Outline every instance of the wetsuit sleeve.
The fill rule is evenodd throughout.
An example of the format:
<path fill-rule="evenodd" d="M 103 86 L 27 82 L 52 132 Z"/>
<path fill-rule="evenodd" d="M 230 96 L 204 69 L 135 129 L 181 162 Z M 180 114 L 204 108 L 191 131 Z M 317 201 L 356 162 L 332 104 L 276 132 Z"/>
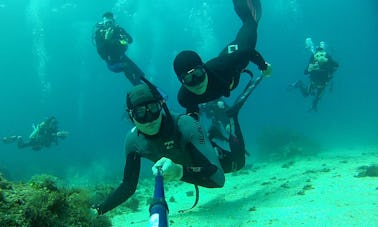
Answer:
<path fill-rule="evenodd" d="M 307 75 L 311 73 L 308 71 L 308 69 L 310 64 L 313 64 L 314 60 L 314 56 L 312 55 L 310 58 L 308 63 L 305 69 L 304 70 L 304 74 Z"/>
<path fill-rule="evenodd" d="M 141 158 L 136 152 L 127 154 L 125 169 L 124 167 L 124 175 L 122 183 L 119 186 L 98 208 L 99 214 L 103 214 L 116 207 L 124 202 L 133 195 L 136 190 L 137 185 L 140 171 L 140 166 Z"/>
<path fill-rule="evenodd" d="M 98 53 L 103 60 L 107 60 L 107 56 L 105 44 L 105 40 L 102 33 L 101 33 L 100 29 L 98 29 L 95 34 L 95 38 L 96 48 Z"/>
<path fill-rule="evenodd" d="M 223 187 L 225 181 L 225 177 L 218 158 L 213 147 L 208 139 L 205 135 L 198 121 L 186 115 L 180 117 L 178 122 L 178 126 L 182 133 L 183 138 L 185 142 L 186 149 L 190 152 L 192 159 L 192 163 L 189 165 L 183 166 L 183 176 L 181 180 L 190 183 L 210 188 L 216 188 Z"/>
<path fill-rule="evenodd" d="M 227 49 L 225 49 L 216 59 L 217 64 L 221 65 L 217 67 L 228 66 L 226 65 L 235 67 L 240 71 L 247 67 L 250 61 L 257 65 L 260 70 L 265 70 L 267 69 L 267 65 L 264 59 L 260 53 L 255 50 L 251 50 L 247 49 L 234 51 L 233 53 L 227 54 Z M 211 61 L 215 59 L 210 60 Z"/>
<path fill-rule="evenodd" d="M 130 44 L 134 41 L 133 40 L 132 36 L 128 33 L 127 34 L 126 30 L 120 27 L 119 26 L 121 36 L 126 39 L 127 43 Z"/>
<path fill-rule="evenodd" d="M 260 70 L 262 71 L 267 69 L 267 65 L 264 59 L 260 53 L 255 50 L 253 50 L 252 53 L 250 53 L 251 58 L 250 59 L 253 63 L 257 65 L 259 69 Z"/>

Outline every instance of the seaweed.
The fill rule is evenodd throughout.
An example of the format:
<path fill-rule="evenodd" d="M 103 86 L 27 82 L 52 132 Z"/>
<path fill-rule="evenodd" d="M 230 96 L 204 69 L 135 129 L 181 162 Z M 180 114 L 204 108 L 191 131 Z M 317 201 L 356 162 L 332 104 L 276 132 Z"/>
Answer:
<path fill-rule="evenodd" d="M 36 175 L 28 183 L 17 183 L 9 182 L 2 178 L 0 182 L 7 182 L 10 186 L 0 190 L 0 226 L 21 226 L 25 227 L 44 226 L 66 226 L 112 226 L 109 218 L 105 216 L 98 217 L 93 215 L 90 211 L 90 207 L 89 190 L 64 188 L 58 178 L 47 175 Z"/>

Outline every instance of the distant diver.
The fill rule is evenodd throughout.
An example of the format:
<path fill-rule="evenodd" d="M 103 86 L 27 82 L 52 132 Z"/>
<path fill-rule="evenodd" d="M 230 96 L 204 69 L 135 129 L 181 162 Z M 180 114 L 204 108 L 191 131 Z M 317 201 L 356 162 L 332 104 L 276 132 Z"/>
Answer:
<path fill-rule="evenodd" d="M 310 50 L 312 54 L 308 64 L 304 71 L 304 75 L 309 75 L 309 82 L 307 86 L 300 80 L 299 80 L 289 86 L 295 88 L 299 88 L 301 92 L 304 97 L 314 96 L 312 104 L 309 111 L 318 111 L 318 104 L 327 86 L 331 81 L 335 72 L 339 65 L 330 55 L 327 51 L 325 42 L 321 41 L 318 47 L 314 46 L 311 38 L 306 38 L 306 48 Z"/>
<path fill-rule="evenodd" d="M 133 38 L 121 27 L 117 24 L 114 18 L 113 13 L 107 12 L 103 14 L 102 21 L 96 24 L 96 29 L 94 35 L 95 42 L 98 53 L 101 57 L 107 64 L 109 70 L 116 73 L 123 72 L 132 85 L 136 85 L 141 83 L 140 77 L 145 75 L 142 71 L 125 53 L 128 49 L 128 45 L 133 42 Z"/>
<path fill-rule="evenodd" d="M 27 142 L 23 140 L 22 136 L 11 136 L 2 138 L 3 143 L 8 144 L 13 143 L 17 141 L 17 145 L 19 149 L 30 147 L 34 150 L 38 151 L 45 147 L 50 147 L 52 143 L 58 144 L 58 138 L 63 139 L 67 137 L 68 133 L 67 131 L 59 131 L 58 126 L 58 122 L 56 118 L 52 116 L 48 118 L 44 121 L 40 123 L 36 126 L 33 125 L 33 132 L 31 133 Z"/>

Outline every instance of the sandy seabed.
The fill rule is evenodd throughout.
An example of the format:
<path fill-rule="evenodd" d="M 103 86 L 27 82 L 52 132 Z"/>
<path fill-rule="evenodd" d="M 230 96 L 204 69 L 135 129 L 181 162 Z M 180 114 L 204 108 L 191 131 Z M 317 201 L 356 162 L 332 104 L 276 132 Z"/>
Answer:
<path fill-rule="evenodd" d="M 218 189 L 209 189 L 200 187 L 200 201 L 196 207 L 184 213 L 178 213 L 179 210 L 191 207 L 195 199 L 194 195 L 187 195 L 194 191 L 193 185 L 184 183 L 179 185 L 165 184 L 165 190 L 166 198 L 170 211 L 168 215 L 170 226 L 215 227 L 264 226 L 358 226 L 369 227 L 378 226 L 378 177 L 356 177 L 359 167 L 378 163 L 378 149 L 368 148 L 356 150 L 333 150 L 321 153 L 316 156 L 298 157 L 280 162 L 264 163 L 257 163 L 240 171 L 236 174 L 227 174 L 225 187 Z M 115 215 L 112 219 L 113 226 L 148 226 L 149 214 L 147 205 L 140 207 L 138 212 Z"/>

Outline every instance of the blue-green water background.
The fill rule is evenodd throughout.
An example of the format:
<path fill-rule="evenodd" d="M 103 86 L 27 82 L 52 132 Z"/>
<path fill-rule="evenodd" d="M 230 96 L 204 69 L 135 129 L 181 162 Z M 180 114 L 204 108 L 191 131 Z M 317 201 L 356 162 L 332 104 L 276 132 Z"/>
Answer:
<path fill-rule="evenodd" d="M 32 129 L 31 124 L 40 122 L 47 116 L 53 115 L 57 117 L 61 128 L 69 131 L 71 135 L 58 146 L 36 152 L 27 149 L 19 151 L 15 145 L 0 145 L 0 168 L 13 178 L 23 179 L 38 173 L 49 173 L 76 181 L 101 182 L 121 179 L 124 162 L 123 139 L 131 125 L 127 120 L 121 120 L 125 105 L 125 93 L 131 86 L 123 75 L 109 72 L 92 44 L 92 34 L 93 26 L 105 11 L 113 11 L 120 25 L 126 28 L 136 41 L 129 47 L 128 54 L 158 86 L 168 94 L 170 107 L 177 111 L 184 111 L 178 106 L 176 96 L 179 85 L 172 68 L 173 57 L 182 49 L 196 49 L 207 60 L 217 55 L 226 44 L 233 39 L 241 24 L 233 9 L 231 1 L 174 0 L 76 1 L 50 0 L 0 0 L 0 108 L 0 136 L 17 135 L 28 136 Z M 292 128 L 319 142 L 327 149 L 346 149 L 376 145 L 378 141 L 378 66 L 378 4 L 376 0 L 355 1 L 327 0 L 262 0 L 263 14 L 259 27 L 257 48 L 272 65 L 274 72 L 273 76 L 262 83 L 250 98 L 240 114 L 240 119 L 249 151 L 256 149 L 255 138 L 264 127 L 275 126 Z M 318 113 L 308 113 L 309 99 L 305 100 L 298 92 L 290 92 L 286 90 L 288 84 L 298 79 L 304 79 L 303 71 L 310 55 L 304 48 L 304 39 L 311 36 L 316 43 L 323 40 L 329 45 L 329 50 L 341 66 L 335 76 L 333 93 L 326 93 L 320 104 Z"/>

